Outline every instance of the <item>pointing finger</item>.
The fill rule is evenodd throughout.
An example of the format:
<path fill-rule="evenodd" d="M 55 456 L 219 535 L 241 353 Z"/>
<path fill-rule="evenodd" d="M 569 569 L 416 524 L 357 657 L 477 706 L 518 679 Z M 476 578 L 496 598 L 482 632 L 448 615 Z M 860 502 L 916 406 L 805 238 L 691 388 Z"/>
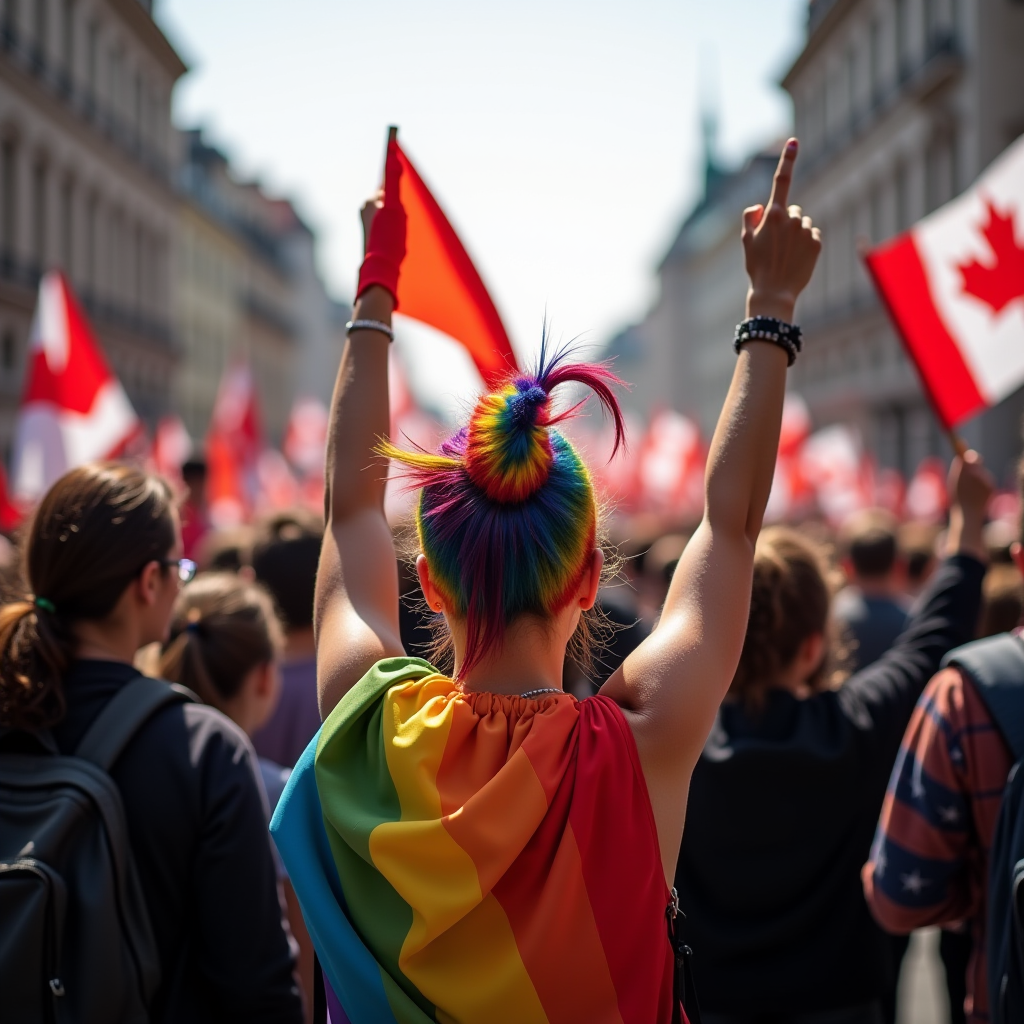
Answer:
<path fill-rule="evenodd" d="M 794 138 L 790 138 L 787 142 L 780 159 L 773 181 L 773 186 L 769 206 L 778 206 L 785 207 L 788 202 L 790 185 L 792 180 L 793 170 L 798 150 L 798 141 Z"/>

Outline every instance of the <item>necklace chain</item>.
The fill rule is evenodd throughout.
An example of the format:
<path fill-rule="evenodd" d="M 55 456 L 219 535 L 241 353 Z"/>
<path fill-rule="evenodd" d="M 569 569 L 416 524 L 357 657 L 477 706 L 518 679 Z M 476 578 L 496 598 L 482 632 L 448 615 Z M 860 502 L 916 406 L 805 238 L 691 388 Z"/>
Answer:
<path fill-rule="evenodd" d="M 564 693 L 563 689 L 557 688 L 550 687 L 546 688 L 540 688 L 524 692 L 518 695 L 520 698 L 530 698 L 549 693 Z"/>

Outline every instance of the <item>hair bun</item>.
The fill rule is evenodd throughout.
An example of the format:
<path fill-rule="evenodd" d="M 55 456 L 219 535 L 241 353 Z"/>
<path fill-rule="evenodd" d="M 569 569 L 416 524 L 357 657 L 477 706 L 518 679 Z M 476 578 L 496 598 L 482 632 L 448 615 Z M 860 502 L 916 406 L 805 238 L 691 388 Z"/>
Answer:
<path fill-rule="evenodd" d="M 466 469 L 470 478 L 491 500 L 502 503 L 520 503 L 536 492 L 547 481 L 553 456 L 548 435 L 548 393 L 535 378 L 519 377 L 499 391 L 485 395 L 478 401 L 469 424 L 465 458 Z"/>

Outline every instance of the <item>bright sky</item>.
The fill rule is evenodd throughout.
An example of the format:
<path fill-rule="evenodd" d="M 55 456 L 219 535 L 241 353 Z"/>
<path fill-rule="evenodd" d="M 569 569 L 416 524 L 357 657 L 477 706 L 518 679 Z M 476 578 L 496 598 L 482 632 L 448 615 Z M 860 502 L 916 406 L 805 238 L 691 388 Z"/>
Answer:
<path fill-rule="evenodd" d="M 641 317 L 655 294 L 655 267 L 699 190 L 701 159 L 699 112 L 701 96 L 717 95 L 721 156 L 733 161 L 788 129 L 789 104 L 775 83 L 801 45 L 807 0 L 628 0 L 342 0 L 158 0 L 157 16 L 192 68 L 176 89 L 175 117 L 179 126 L 203 125 L 244 174 L 258 175 L 269 188 L 291 197 L 319 235 L 321 266 L 332 293 L 350 299 L 361 253 L 357 210 L 380 179 L 386 126 L 397 122 L 402 142 L 476 261 L 520 354 L 535 353 L 545 309 L 556 336 L 602 343 L 624 324 Z M 459 375 L 446 352 L 418 365 L 450 384 Z"/>

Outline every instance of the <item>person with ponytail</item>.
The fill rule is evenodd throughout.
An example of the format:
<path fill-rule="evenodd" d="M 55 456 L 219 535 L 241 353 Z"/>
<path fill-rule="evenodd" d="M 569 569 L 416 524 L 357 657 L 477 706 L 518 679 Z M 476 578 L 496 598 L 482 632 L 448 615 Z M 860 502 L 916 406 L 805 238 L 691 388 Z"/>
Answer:
<path fill-rule="evenodd" d="M 703 1024 L 753 1024 L 770 1019 L 805 1024 L 892 1024 L 901 945 L 872 921 L 860 881 L 894 762 L 917 699 L 946 652 L 973 637 L 980 604 L 985 554 L 982 529 L 992 482 L 975 452 L 953 461 L 949 482 L 951 511 L 946 560 L 934 574 L 896 643 L 877 661 L 846 677 L 841 636 L 831 610 L 833 590 L 828 557 L 820 544 L 794 529 L 778 526 L 763 530 L 755 548 L 750 611 L 739 664 L 693 775 L 676 879 L 688 940 L 699 956 Z"/>
<path fill-rule="evenodd" d="M 206 573 L 184 588 L 176 601 L 168 638 L 161 648 L 156 672 L 159 677 L 186 687 L 237 724 L 250 737 L 270 719 L 279 700 L 281 688 L 279 661 L 284 644 L 283 630 L 269 595 L 256 585 L 230 573 Z M 271 810 L 275 808 L 289 774 L 286 768 L 263 757 L 257 760 Z"/>
<path fill-rule="evenodd" d="M 477 401 L 467 424 L 433 452 L 399 450 L 388 441 L 388 347 L 405 240 L 398 154 L 390 145 L 382 201 L 364 207 L 367 249 L 331 409 L 326 475 L 326 521 L 315 602 L 319 701 L 324 724 L 297 764 L 272 825 L 322 966 L 332 1021 L 421 1023 L 441 1019 L 463 1023 L 613 1021 L 625 1024 L 669 1024 L 682 1016 L 666 922 L 674 923 L 670 891 L 684 818 L 689 776 L 736 668 L 746 623 L 753 553 L 773 475 L 787 368 L 800 346 L 793 305 L 812 272 L 821 245 L 816 227 L 787 198 L 798 145 L 792 139 L 782 152 L 770 200 L 743 213 L 743 242 L 751 284 L 734 377 L 709 454 L 704 520 L 681 557 L 658 626 L 592 698 L 579 701 L 562 690 L 565 650 L 593 607 L 604 567 L 598 502 L 584 462 L 559 427 L 579 408 L 563 405 L 564 393 L 589 387 L 613 419 L 618 445 L 625 442 L 612 371 L 543 347 L 535 370 L 516 374 Z M 394 461 L 420 489 L 416 569 L 425 599 L 450 636 L 447 671 L 405 654 L 399 638 L 398 570 L 384 505 L 385 467 L 369 468 L 376 455 Z"/>
<path fill-rule="evenodd" d="M 155 938 L 161 976 L 146 1017 L 151 1022 L 302 1021 L 302 1009 L 279 902 L 262 798 L 249 745 L 242 731 L 216 709 L 189 701 L 162 706 L 139 728 L 109 769 L 122 799 L 133 860 Z M 195 574 L 195 564 L 183 558 L 180 525 L 172 493 L 165 481 L 123 464 L 90 464 L 67 472 L 45 493 L 25 533 L 22 546 L 24 594 L 0 607 L 0 749 L 35 749 L 28 734 L 47 730 L 61 754 L 72 754 L 110 700 L 140 675 L 133 662 L 140 647 L 167 640 L 172 610 L 182 584 Z"/>

